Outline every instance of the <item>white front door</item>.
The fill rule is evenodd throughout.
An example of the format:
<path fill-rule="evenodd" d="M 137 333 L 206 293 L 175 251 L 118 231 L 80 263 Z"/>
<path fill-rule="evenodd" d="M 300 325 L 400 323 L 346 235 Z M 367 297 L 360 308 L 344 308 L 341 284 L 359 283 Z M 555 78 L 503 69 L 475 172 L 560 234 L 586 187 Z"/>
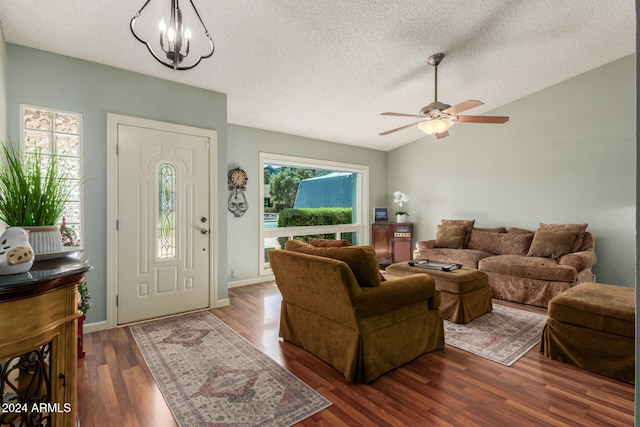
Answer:
<path fill-rule="evenodd" d="M 209 138 L 177 132 L 118 124 L 118 266 L 117 323 L 121 324 L 209 307 L 210 297 L 209 233 L 211 226 L 209 207 Z"/>

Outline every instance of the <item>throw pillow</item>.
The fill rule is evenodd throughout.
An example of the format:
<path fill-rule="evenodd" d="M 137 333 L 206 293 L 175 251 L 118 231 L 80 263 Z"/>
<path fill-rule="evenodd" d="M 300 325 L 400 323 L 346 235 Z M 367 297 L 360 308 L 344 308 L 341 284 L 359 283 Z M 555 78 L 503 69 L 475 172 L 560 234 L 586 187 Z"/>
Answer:
<path fill-rule="evenodd" d="M 532 241 L 534 237 L 534 234 L 502 234 L 500 238 L 499 254 L 521 255 L 525 256 L 530 248 Z"/>
<path fill-rule="evenodd" d="M 594 250 L 594 236 L 589 232 L 585 232 L 581 247 L 577 250 L 579 251 Z"/>
<path fill-rule="evenodd" d="M 472 231 L 474 230 L 490 232 L 501 233 L 507 233 L 507 231 L 506 227 L 499 226 L 501 227 L 491 227 L 487 228 L 479 227 L 474 227 Z"/>
<path fill-rule="evenodd" d="M 288 240 L 285 244 L 285 249 L 296 252 L 335 259 L 345 262 L 351 269 L 358 283 L 362 287 L 375 287 L 381 285 L 381 280 L 379 266 L 377 262 L 375 250 L 369 246 L 322 247 L 315 247 L 296 240 Z"/>
<path fill-rule="evenodd" d="M 540 223 L 538 228 L 544 230 L 567 231 L 571 231 L 576 233 L 576 238 L 572 245 L 571 252 L 576 252 L 581 248 L 585 233 L 588 224 L 548 224 Z"/>
<path fill-rule="evenodd" d="M 471 235 L 470 241 L 467 248 L 481 251 L 488 252 L 496 254 L 499 245 L 498 242 L 498 234 L 503 234 L 489 231 L 483 231 L 479 229 L 473 229 Z"/>
<path fill-rule="evenodd" d="M 443 248 L 462 249 L 464 246 L 464 242 L 466 231 L 465 227 L 460 225 L 438 225 L 435 246 L 437 248 Z"/>
<path fill-rule="evenodd" d="M 310 245 L 317 247 L 338 247 L 351 246 L 351 243 L 349 241 L 342 239 L 338 240 L 332 239 L 310 238 L 308 240 Z"/>
<path fill-rule="evenodd" d="M 465 235 L 463 243 L 463 248 L 467 248 L 469 241 L 471 237 L 471 233 L 475 223 L 475 219 L 473 220 L 452 220 L 444 219 L 441 221 L 441 225 L 452 226 L 465 226 Z"/>
<path fill-rule="evenodd" d="M 527 254 L 529 256 L 552 258 L 558 258 L 563 255 L 570 252 L 576 238 L 577 233 L 572 231 L 564 231 L 544 230 L 540 229 L 535 232 L 531 246 Z"/>
<path fill-rule="evenodd" d="M 534 233 L 534 231 L 532 231 L 525 229 L 514 227 L 510 228 L 509 227 L 508 234 L 529 234 L 533 235 Z"/>
<path fill-rule="evenodd" d="M 469 248 L 497 254 L 527 255 L 529 249 L 533 238 L 533 234 L 512 234 L 482 231 L 474 229 L 469 244 Z"/>

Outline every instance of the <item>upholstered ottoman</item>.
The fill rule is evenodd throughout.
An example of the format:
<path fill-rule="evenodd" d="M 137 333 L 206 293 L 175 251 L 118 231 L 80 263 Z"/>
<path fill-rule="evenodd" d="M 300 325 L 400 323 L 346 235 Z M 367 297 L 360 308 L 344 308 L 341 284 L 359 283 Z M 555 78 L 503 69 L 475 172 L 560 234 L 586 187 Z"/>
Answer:
<path fill-rule="evenodd" d="M 440 310 L 443 318 L 456 323 L 467 323 L 484 314 L 492 311 L 492 304 L 490 291 L 488 285 L 488 277 L 484 272 L 474 269 L 462 268 L 448 272 L 411 266 L 406 262 L 389 265 L 385 270 L 386 277 L 391 280 L 395 277 L 400 277 L 420 273 L 429 275 L 435 280 L 436 288 L 441 291 L 441 299 Z"/>
<path fill-rule="evenodd" d="M 635 383 L 635 289 L 595 283 L 582 283 L 553 298 L 549 303 L 547 320 L 542 337 L 541 350 L 546 357 L 577 366 L 586 370 L 631 383 Z"/>

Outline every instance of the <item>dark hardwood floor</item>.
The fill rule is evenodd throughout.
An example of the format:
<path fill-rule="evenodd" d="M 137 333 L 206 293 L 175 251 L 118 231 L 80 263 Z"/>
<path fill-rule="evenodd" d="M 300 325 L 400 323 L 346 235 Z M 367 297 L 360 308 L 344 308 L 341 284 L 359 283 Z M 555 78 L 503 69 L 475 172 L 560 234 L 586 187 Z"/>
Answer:
<path fill-rule="evenodd" d="M 280 296 L 274 282 L 229 289 L 230 306 L 211 311 L 237 332 L 333 403 L 330 407 L 301 422 L 302 426 L 596 426 L 632 426 L 634 421 L 634 386 L 591 373 L 569 365 L 546 359 L 535 347 L 509 368 L 452 347 L 429 353 L 383 376 L 371 384 L 348 384 L 337 371 L 308 353 L 278 338 Z M 176 426 L 175 422 L 127 327 L 84 335 L 86 358 L 79 360 L 78 385 L 78 411 L 82 427 L 125 426 Z M 545 310 L 514 304 L 506 304 L 540 312 Z"/>

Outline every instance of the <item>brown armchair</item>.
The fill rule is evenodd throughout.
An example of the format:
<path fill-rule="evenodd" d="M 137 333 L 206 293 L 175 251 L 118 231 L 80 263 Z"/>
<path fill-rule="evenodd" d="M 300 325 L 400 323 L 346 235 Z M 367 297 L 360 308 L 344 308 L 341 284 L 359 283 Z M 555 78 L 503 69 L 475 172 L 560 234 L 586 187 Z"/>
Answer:
<path fill-rule="evenodd" d="M 380 284 L 379 274 L 372 247 L 354 246 L 347 248 L 297 248 L 325 255 L 321 256 L 313 254 L 274 249 L 269 251 L 268 255 L 282 298 L 280 325 L 280 335 L 283 339 L 303 348 L 342 372 L 348 382 L 371 382 L 383 374 L 429 351 L 444 348 L 443 320 L 439 310 L 440 294 L 435 288 L 434 280 L 427 275 L 419 274 Z M 334 257 L 340 257 L 339 252 L 346 253 L 348 263 L 360 259 L 373 262 L 378 282 L 365 287 L 360 286 L 352 270 L 347 263 Z M 359 274 L 366 270 L 361 268 Z"/>

